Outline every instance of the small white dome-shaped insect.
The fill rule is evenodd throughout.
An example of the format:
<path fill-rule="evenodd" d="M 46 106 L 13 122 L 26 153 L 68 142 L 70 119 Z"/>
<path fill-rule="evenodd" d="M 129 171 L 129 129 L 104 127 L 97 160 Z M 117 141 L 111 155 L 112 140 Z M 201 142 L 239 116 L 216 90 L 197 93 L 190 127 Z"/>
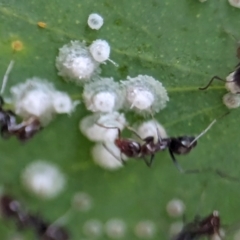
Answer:
<path fill-rule="evenodd" d="M 229 4 L 234 7 L 239 8 L 240 8 L 240 0 L 228 0 Z"/>
<path fill-rule="evenodd" d="M 121 82 L 125 89 L 126 95 L 126 104 L 125 104 L 128 109 L 132 109 L 141 114 L 152 113 L 158 112 L 162 109 L 166 107 L 166 102 L 170 100 L 169 99 L 166 89 L 162 86 L 162 83 L 154 79 L 153 77 L 145 75 L 139 75 L 135 78 L 127 77 L 127 80 Z"/>
<path fill-rule="evenodd" d="M 110 46 L 107 41 L 99 39 L 97 40 L 95 40 L 89 47 L 89 49 L 94 59 L 99 62 L 102 63 L 109 59 L 110 53 Z"/>
<path fill-rule="evenodd" d="M 123 220 L 119 219 L 111 219 L 107 221 L 105 225 L 105 229 L 106 233 L 109 238 L 116 239 L 123 238 L 125 236 L 126 232 L 127 229 L 126 224 Z"/>
<path fill-rule="evenodd" d="M 183 214 L 185 210 L 185 206 L 183 202 L 181 201 L 183 200 L 177 199 L 171 199 L 173 200 L 169 201 L 166 207 L 167 213 L 170 215 L 168 216 L 174 217 L 178 217 L 183 215 L 181 214 Z"/>
<path fill-rule="evenodd" d="M 238 94 L 228 93 L 224 95 L 223 98 L 223 103 L 229 108 L 238 108 L 240 105 L 240 96 Z"/>
<path fill-rule="evenodd" d="M 41 79 L 37 77 L 30 78 L 32 79 L 27 79 L 26 82 L 18 84 L 14 86 L 10 89 L 12 96 L 12 102 L 14 106 L 16 114 L 26 119 L 27 119 L 33 116 L 37 117 L 40 121 L 43 126 L 47 125 L 52 119 L 55 113 L 66 113 L 70 114 L 75 108 L 78 103 L 78 101 L 72 102 L 70 98 L 66 93 L 58 91 L 54 88 L 53 84 L 44 79 Z"/>
<path fill-rule="evenodd" d="M 89 15 L 88 20 L 88 26 L 92 29 L 99 30 L 102 26 L 104 22 L 104 21 L 101 15 L 100 15 L 96 13 L 93 13 Z"/>
<path fill-rule="evenodd" d="M 83 231 L 85 235 L 92 239 L 93 238 L 97 238 L 101 236 L 103 232 L 103 225 L 99 220 L 95 219 L 91 219 L 87 221 L 86 221 L 83 226 Z"/>
<path fill-rule="evenodd" d="M 76 41 L 71 41 L 71 42 L 65 45 L 61 48 L 59 50 L 59 54 L 56 58 L 56 66 L 58 70 L 58 75 L 62 76 L 65 80 L 69 80 L 74 82 L 78 84 L 82 84 L 90 80 L 93 76 L 97 76 L 100 72 L 99 64 L 92 56 L 88 48 L 84 42 Z"/>
<path fill-rule="evenodd" d="M 89 139 L 93 141 L 113 142 L 118 136 L 118 127 L 121 131 L 122 130 L 126 124 L 126 120 L 123 114 L 121 114 L 117 112 L 112 112 L 114 113 L 110 113 L 103 115 L 96 114 L 88 116 L 82 119 L 79 124 L 80 131 Z"/>
<path fill-rule="evenodd" d="M 182 221 L 178 221 L 176 222 L 175 222 L 170 225 L 169 232 L 170 237 L 173 238 L 177 236 L 182 230 L 184 226 L 183 222 Z"/>
<path fill-rule="evenodd" d="M 42 198 L 48 199 L 56 197 L 64 188 L 66 181 L 64 176 L 56 166 L 45 161 L 39 160 L 38 160 L 29 164 L 25 169 L 22 174 L 22 182 L 25 187 L 30 191 L 36 195 Z"/>
<path fill-rule="evenodd" d="M 110 54 L 110 46 L 107 41 L 99 39 L 97 40 L 95 40 L 89 47 L 91 53 L 93 57 L 97 62 L 102 63 L 106 63 L 104 62 L 108 60 L 116 66 L 118 66 L 118 64 L 117 64 L 109 58 Z"/>
<path fill-rule="evenodd" d="M 79 192 L 75 193 L 72 200 L 72 204 L 73 208 L 79 211 L 89 211 L 93 206 L 93 200 L 91 196 L 87 193 L 83 192 Z"/>
<path fill-rule="evenodd" d="M 53 107 L 56 113 L 62 114 L 63 113 L 69 114 L 73 111 L 74 111 L 76 106 L 81 102 L 77 101 L 72 102 L 72 101 L 68 94 L 65 94 L 67 93 L 57 91 L 57 92 L 53 94 Z"/>
<path fill-rule="evenodd" d="M 97 143 L 92 149 L 92 156 L 95 163 L 101 167 L 108 170 L 116 170 L 122 167 L 123 165 L 121 161 L 121 157 L 125 162 L 127 159 L 124 155 L 122 157 L 119 148 L 116 147 L 114 143 L 107 143 L 105 147 L 102 143 Z"/>
<path fill-rule="evenodd" d="M 155 120 L 151 120 L 149 121 L 143 122 L 142 124 L 138 126 L 137 131 L 138 135 L 143 139 L 148 138 L 146 137 L 153 136 L 156 143 L 157 140 L 158 142 L 158 132 L 159 132 L 160 137 L 162 138 L 166 138 L 168 137 L 166 131 L 162 125 L 156 121 Z M 157 133 L 157 129 L 158 131 Z"/>
<path fill-rule="evenodd" d="M 153 238 L 155 236 L 156 232 L 156 225 L 153 221 L 149 220 L 143 220 L 145 221 L 141 221 L 135 226 L 134 231 L 137 237 L 146 239 L 147 238 Z"/>
<path fill-rule="evenodd" d="M 118 82 L 114 82 L 113 78 L 100 78 L 95 81 L 85 84 L 83 94 L 83 98 L 87 109 L 94 112 L 111 112 L 115 110 L 117 110 L 121 108 L 123 103 L 123 93 Z"/>
<path fill-rule="evenodd" d="M 40 122 L 44 125 L 48 124 L 52 120 L 54 111 L 52 104 L 52 94 L 56 91 L 51 83 L 46 80 L 35 77 L 34 78 L 28 79 L 23 83 L 18 84 L 14 86 L 10 89 L 12 95 L 12 99 L 16 114 L 26 119 L 32 116 L 35 116 L 39 118 Z"/>

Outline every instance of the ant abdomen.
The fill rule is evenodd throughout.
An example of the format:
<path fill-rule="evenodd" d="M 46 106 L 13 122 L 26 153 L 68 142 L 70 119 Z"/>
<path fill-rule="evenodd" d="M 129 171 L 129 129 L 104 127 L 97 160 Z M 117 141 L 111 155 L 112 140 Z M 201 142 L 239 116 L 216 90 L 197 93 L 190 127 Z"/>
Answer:
<path fill-rule="evenodd" d="M 116 147 L 117 146 L 119 148 L 122 153 L 128 157 L 138 157 L 141 151 L 141 147 L 140 143 L 139 143 L 135 141 L 124 139 L 124 140 L 119 138 L 115 140 Z"/>

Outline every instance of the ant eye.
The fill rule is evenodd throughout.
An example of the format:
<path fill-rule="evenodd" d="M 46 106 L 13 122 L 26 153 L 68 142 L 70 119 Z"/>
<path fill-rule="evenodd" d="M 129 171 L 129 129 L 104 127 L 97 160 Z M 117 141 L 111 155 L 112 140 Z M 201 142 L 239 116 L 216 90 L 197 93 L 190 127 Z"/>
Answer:
<path fill-rule="evenodd" d="M 59 54 L 56 58 L 56 68 L 59 70 L 58 75 L 62 76 L 65 80 L 69 80 L 74 82 L 78 84 L 81 84 L 87 81 L 88 81 L 94 76 L 98 75 L 100 72 L 99 63 L 93 59 L 93 58 L 88 48 L 84 42 L 76 41 L 71 41 L 71 42 L 65 45 L 61 48 L 59 50 Z"/>
<path fill-rule="evenodd" d="M 228 0 L 229 4 L 234 7 L 239 8 L 240 8 L 240 1 L 238 0 Z"/>
<path fill-rule="evenodd" d="M 223 103 L 229 108 L 236 108 L 240 106 L 240 96 L 238 94 L 228 93 L 224 95 L 223 98 Z"/>
<path fill-rule="evenodd" d="M 104 21 L 103 20 L 102 16 L 100 16 L 100 15 L 96 13 L 93 13 L 89 15 L 88 20 L 88 26 L 92 29 L 99 30 L 102 26 Z"/>
<path fill-rule="evenodd" d="M 27 166 L 22 174 L 22 181 L 24 186 L 30 191 L 38 196 L 42 198 L 48 199 L 53 198 L 59 194 L 63 189 L 66 181 L 64 176 L 55 165 L 49 163 L 44 161 L 39 160 L 34 162 L 33 162 Z"/>
<path fill-rule="evenodd" d="M 162 86 L 162 83 L 156 80 L 152 77 L 145 75 L 138 75 L 138 76 L 134 78 L 129 77 L 128 76 L 126 81 L 121 81 L 121 82 L 125 89 L 126 93 L 126 106 L 128 109 L 132 109 L 141 114 L 158 112 L 162 109 L 166 107 L 166 103 L 169 99 L 166 89 Z"/>
<path fill-rule="evenodd" d="M 113 78 L 100 78 L 90 83 L 84 85 L 83 97 L 86 105 L 86 108 L 91 111 L 96 112 L 111 112 L 115 110 L 117 110 L 121 108 L 123 103 L 123 94 L 119 84 L 120 83 L 114 82 Z"/>

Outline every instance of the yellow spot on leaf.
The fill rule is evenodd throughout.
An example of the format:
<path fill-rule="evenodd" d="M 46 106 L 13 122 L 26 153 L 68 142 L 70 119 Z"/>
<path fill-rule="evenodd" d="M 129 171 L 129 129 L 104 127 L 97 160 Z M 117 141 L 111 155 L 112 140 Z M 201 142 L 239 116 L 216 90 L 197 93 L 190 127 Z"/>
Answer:
<path fill-rule="evenodd" d="M 44 22 L 38 22 L 37 25 L 41 28 L 46 28 L 46 25 L 48 25 Z"/>
<path fill-rule="evenodd" d="M 14 40 L 11 44 L 12 49 L 15 51 L 21 51 L 23 48 L 23 43 L 21 41 L 17 40 L 15 42 Z"/>

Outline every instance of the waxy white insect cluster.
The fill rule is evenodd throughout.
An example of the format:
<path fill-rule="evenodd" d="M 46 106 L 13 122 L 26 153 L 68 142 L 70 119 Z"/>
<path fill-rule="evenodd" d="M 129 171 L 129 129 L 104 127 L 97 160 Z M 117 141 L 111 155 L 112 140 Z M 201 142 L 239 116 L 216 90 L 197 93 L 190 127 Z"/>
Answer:
<path fill-rule="evenodd" d="M 71 114 L 78 102 L 73 102 L 67 93 L 56 90 L 53 84 L 44 79 L 41 79 L 37 77 L 32 78 L 27 80 L 23 83 L 13 86 L 10 90 L 12 97 L 12 103 L 15 109 L 15 113 L 20 116 L 24 119 L 28 119 L 29 117 L 34 116 L 38 118 L 43 126 L 47 125 L 51 121 L 55 114 L 63 114 L 61 113 Z"/>
<path fill-rule="evenodd" d="M 79 126 L 80 130 L 90 141 L 101 142 L 92 149 L 93 158 L 96 163 L 103 167 L 113 169 L 119 168 L 123 165 L 118 159 L 122 158 L 120 150 L 114 145 L 114 141 L 118 138 L 118 129 L 123 130 L 127 123 L 123 113 L 115 112 L 121 109 L 128 111 L 133 111 L 141 115 L 146 115 L 150 116 L 166 107 L 166 104 L 169 99 L 167 92 L 160 81 L 154 79 L 153 77 L 145 75 L 139 75 L 135 77 L 128 77 L 124 80 L 116 81 L 111 77 L 100 77 L 101 70 L 100 66 L 108 61 L 112 62 L 115 66 L 118 65 L 110 59 L 110 55 L 111 49 L 109 43 L 105 40 L 101 39 L 97 39 L 87 46 L 85 42 L 76 41 L 72 41 L 59 49 L 59 54 L 56 59 L 56 66 L 58 70 L 58 75 L 62 76 L 65 80 L 74 82 L 78 85 L 83 85 L 83 93 L 82 95 L 86 108 L 95 114 L 86 117 L 81 120 Z M 88 20 L 88 24 L 91 29 L 99 30 L 103 24 L 103 18 L 99 15 L 95 13 L 89 16 Z"/>

